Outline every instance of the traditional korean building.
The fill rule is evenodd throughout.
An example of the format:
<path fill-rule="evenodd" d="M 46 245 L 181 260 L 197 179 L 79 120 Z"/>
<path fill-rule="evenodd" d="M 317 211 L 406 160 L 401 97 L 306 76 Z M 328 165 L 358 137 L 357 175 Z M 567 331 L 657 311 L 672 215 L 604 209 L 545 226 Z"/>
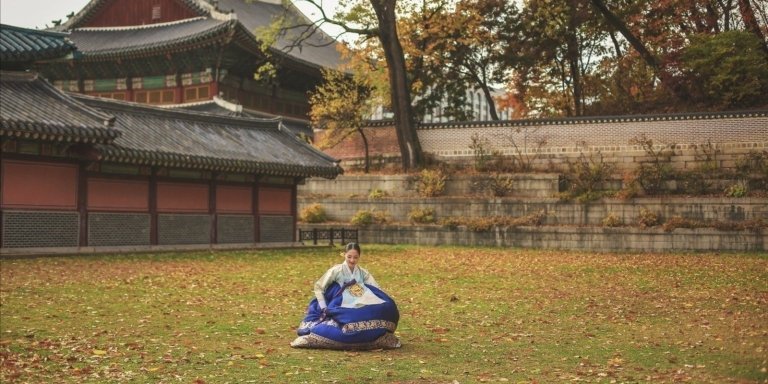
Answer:
<path fill-rule="evenodd" d="M 289 48 L 291 39 L 284 35 L 264 54 L 258 37 L 259 29 L 267 27 L 276 17 L 285 17 L 298 26 L 308 21 L 297 9 L 278 0 L 92 0 L 89 4 L 59 27 L 78 48 L 76 54 L 58 59 L 38 61 L 33 67 L 59 89 L 95 96 L 155 105 L 180 105 L 212 100 L 216 96 L 244 107 L 248 114 L 264 117 L 282 116 L 292 129 L 311 134 L 308 124 L 308 93 L 322 81 L 321 68 L 336 68 L 340 60 L 335 41 L 317 29 L 302 47 Z M 268 80 L 256 80 L 253 75 L 267 63 L 275 67 L 276 75 Z"/>
<path fill-rule="evenodd" d="M 1 71 L 0 79 L 0 253 L 172 249 L 180 247 L 221 247 L 292 243 L 296 238 L 296 186 L 308 177 L 333 178 L 341 172 L 335 160 L 310 146 L 285 127 L 281 119 L 262 119 L 245 116 L 235 105 L 219 99 L 180 108 L 165 108 L 62 92 L 34 72 Z M 74 52 L 74 47 L 60 34 L 1 26 L 0 55 L 4 68 L 21 68 L 27 63 Z M 210 113 L 191 110 L 195 108 L 209 109 Z"/>

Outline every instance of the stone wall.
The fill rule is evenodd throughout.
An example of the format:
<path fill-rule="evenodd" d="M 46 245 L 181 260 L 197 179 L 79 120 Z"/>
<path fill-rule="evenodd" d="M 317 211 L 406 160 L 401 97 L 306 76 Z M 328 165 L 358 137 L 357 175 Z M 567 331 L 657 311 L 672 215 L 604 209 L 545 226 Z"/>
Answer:
<path fill-rule="evenodd" d="M 680 251 L 768 251 L 768 234 L 767 230 L 757 231 L 721 231 L 707 228 L 693 229 L 679 229 L 669 232 L 654 228 L 589 228 L 567 227 L 532 227 L 500 228 L 487 232 L 473 232 L 461 228 L 452 230 L 438 226 L 387 226 L 374 225 L 360 228 L 359 241 L 363 243 L 437 245 L 484 246 L 609 251 L 651 251 L 655 252 Z M 301 225 L 301 229 L 321 228 L 330 227 L 326 225 Z"/>
<path fill-rule="evenodd" d="M 423 150 L 440 160 L 456 162 L 471 162 L 475 153 L 469 147 L 474 136 L 480 139 L 486 149 L 495 151 L 507 157 L 527 157 L 537 169 L 562 169 L 565 162 L 583 153 L 602 153 L 606 161 L 616 163 L 621 170 L 634 168 L 637 163 L 648 160 L 645 150 L 631 141 L 643 136 L 653 141 L 657 148 L 674 147 L 676 156 L 671 159 L 677 169 L 689 169 L 697 164 L 703 145 L 710 145 L 720 151 L 718 157 L 719 165 L 726 168 L 733 167 L 737 159 L 750 151 L 768 150 L 768 111 L 734 112 L 628 116 L 459 123 L 422 124 L 417 131 Z M 397 158 L 399 153 L 393 124 L 381 122 L 365 129 L 369 142 L 370 156 L 375 166 Z M 359 166 L 364 150 L 359 135 L 353 135 L 337 147 L 326 150 L 328 154 L 342 160 L 342 165 L 348 168 Z M 322 132 L 316 132 L 316 138 L 322 137 Z"/>
<path fill-rule="evenodd" d="M 389 196 L 418 197 L 417 191 L 409 176 L 405 175 L 352 175 L 348 176 L 340 176 L 333 180 L 316 178 L 306 180 L 304 185 L 298 185 L 298 194 L 303 197 L 312 195 L 346 197 L 366 197 L 374 190 L 379 190 L 384 192 Z M 511 195 L 517 196 L 548 197 L 554 196 L 561 190 L 562 180 L 561 175 L 549 173 L 530 173 L 526 174 L 512 174 L 506 175 L 514 180 Z M 469 196 L 481 194 L 476 184 L 479 176 L 457 175 L 451 177 L 446 181 L 444 194 L 448 196 Z"/>
<path fill-rule="evenodd" d="M 523 199 L 519 198 L 500 198 L 490 199 L 451 197 L 431 198 L 390 198 L 375 200 L 334 197 L 308 197 L 300 195 L 298 201 L 299 212 L 308 205 L 316 203 L 323 205 L 329 221 L 348 223 L 356 212 L 363 209 L 385 211 L 394 223 L 408 223 L 408 212 L 415 208 L 433 208 L 437 218 L 456 217 L 477 218 L 495 216 L 519 217 L 543 211 L 546 213 L 545 224 L 564 226 L 601 226 L 603 220 L 610 213 L 621 219 L 624 224 L 631 225 L 636 224 L 641 211 L 645 209 L 656 214 L 663 220 L 679 216 L 690 220 L 707 221 L 729 221 L 762 220 L 768 222 L 768 199 L 748 198 L 694 198 L 680 197 L 642 198 L 626 200 L 608 199 L 584 204 L 573 202 L 565 202 L 552 198 Z"/>

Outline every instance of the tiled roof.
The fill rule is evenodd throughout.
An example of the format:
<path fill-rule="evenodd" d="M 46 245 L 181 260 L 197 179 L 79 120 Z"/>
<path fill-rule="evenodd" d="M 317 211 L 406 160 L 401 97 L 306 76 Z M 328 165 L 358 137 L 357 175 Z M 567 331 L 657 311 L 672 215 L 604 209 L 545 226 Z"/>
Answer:
<path fill-rule="evenodd" d="M 214 100 L 173 106 L 176 108 L 225 116 L 248 117 L 260 119 L 269 119 L 280 118 L 282 124 L 296 135 L 302 134 L 309 137 L 313 135 L 312 129 L 309 121 L 300 119 L 283 117 L 243 108 L 243 106 L 235 104 L 222 100 L 218 96 L 214 96 Z"/>
<path fill-rule="evenodd" d="M 283 5 L 259 1 L 239 0 L 218 0 L 218 8 L 223 11 L 233 10 L 239 20 L 250 33 L 256 33 L 257 29 L 269 26 L 274 19 L 283 16 L 293 19 L 295 25 L 309 23 L 306 17 L 298 10 L 291 6 L 287 9 Z M 318 29 L 317 31 L 308 38 L 301 48 L 294 48 L 284 53 L 284 54 L 311 66 L 325 68 L 337 68 L 341 60 L 341 55 L 336 49 L 336 44 L 333 39 Z M 274 48 L 279 51 L 283 51 L 290 42 L 289 38 L 283 37 L 277 41 Z M 298 29 L 290 32 L 295 34 L 302 29 Z"/>
<path fill-rule="evenodd" d="M 88 22 L 92 17 L 96 15 L 98 11 L 114 0 L 91 0 L 86 6 L 56 29 L 61 30 L 70 30 L 76 28 L 78 28 Z M 196 13 L 200 16 L 204 16 L 208 14 L 206 7 L 197 0 L 180 0 L 182 4 L 186 5 L 188 8 Z"/>
<path fill-rule="evenodd" d="M 123 57 L 151 55 L 175 50 L 180 46 L 204 46 L 230 38 L 230 34 L 233 30 L 241 35 L 246 33 L 236 20 L 219 20 L 201 17 L 177 22 L 134 27 L 106 28 L 92 28 L 73 30 L 69 38 L 76 44 L 84 59 L 116 58 Z"/>
<path fill-rule="evenodd" d="M 65 34 L 53 32 L 35 30 L 0 24 L 0 59 L 4 62 L 23 62 L 35 60 L 42 60 L 62 57 L 75 50 L 75 46 L 67 40 Z"/>
<path fill-rule="evenodd" d="M 122 134 L 113 144 L 96 146 L 104 161 L 109 161 L 166 166 L 188 167 L 218 171 L 256 173 L 261 174 L 303 177 L 316 176 L 333 178 L 343 172 L 334 159 L 298 139 L 293 133 L 282 127 L 279 119 L 259 119 L 218 115 L 145 106 L 141 104 L 114 101 L 78 95 L 77 99 L 90 106 L 116 116 L 115 126 Z"/>
<path fill-rule="evenodd" d="M 83 104 L 56 89 L 33 73 L 25 72 L 10 72 L 2 71 L 0 75 L 0 136 L 37 139 L 39 140 L 93 143 L 110 143 L 119 135 L 118 131 L 111 128 L 113 117 Z"/>
<path fill-rule="evenodd" d="M 258 49 L 257 29 L 269 26 L 278 17 L 286 16 L 297 24 L 309 23 L 306 17 L 297 9 L 291 5 L 287 7 L 277 2 L 272 2 L 253 0 L 218 0 L 216 8 L 207 0 L 182 0 L 184 4 L 197 13 L 200 17 L 167 24 L 127 27 L 105 28 L 81 28 L 109 0 L 92 0 L 86 7 L 56 30 L 72 31 L 72 39 L 80 50 L 88 56 L 95 55 L 121 57 L 134 55 L 138 52 L 146 52 L 172 48 L 179 44 L 188 46 L 190 42 L 208 38 L 224 27 L 224 23 L 238 24 L 239 38 L 251 40 L 246 44 Z M 342 59 L 336 48 L 336 42 L 320 30 L 316 30 L 300 48 L 286 49 L 290 41 L 287 37 L 280 38 L 273 47 L 276 53 L 314 68 L 337 68 Z M 226 28 L 234 28 L 230 24 Z"/>

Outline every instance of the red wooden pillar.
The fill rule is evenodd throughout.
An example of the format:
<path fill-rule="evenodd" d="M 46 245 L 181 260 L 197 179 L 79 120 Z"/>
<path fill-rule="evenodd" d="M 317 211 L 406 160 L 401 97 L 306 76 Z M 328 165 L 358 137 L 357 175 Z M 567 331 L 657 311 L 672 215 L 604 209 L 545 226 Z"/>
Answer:
<path fill-rule="evenodd" d="M 211 217 L 211 223 L 210 244 L 218 244 L 217 223 L 216 191 L 217 184 L 216 179 L 218 174 L 216 172 L 212 172 L 212 176 L 211 180 L 209 184 L 209 213 Z"/>
<path fill-rule="evenodd" d="M 253 191 L 252 208 L 254 220 L 254 242 L 259 244 L 260 240 L 260 224 L 259 201 L 259 183 L 257 180 L 253 185 Z"/>
<path fill-rule="evenodd" d="M 149 184 L 149 202 L 150 224 L 150 245 L 158 245 L 158 220 L 157 197 L 157 167 L 152 166 L 151 169 Z"/>
<path fill-rule="evenodd" d="M 80 162 L 78 172 L 78 176 L 77 207 L 79 215 L 79 247 L 85 247 L 88 245 L 88 221 L 87 198 L 87 166 L 86 162 Z"/>
<path fill-rule="evenodd" d="M 293 217 L 293 231 L 292 229 L 293 237 L 293 241 L 296 242 L 297 240 L 297 222 L 298 218 L 297 211 L 297 182 L 295 178 L 291 190 L 291 214 Z"/>

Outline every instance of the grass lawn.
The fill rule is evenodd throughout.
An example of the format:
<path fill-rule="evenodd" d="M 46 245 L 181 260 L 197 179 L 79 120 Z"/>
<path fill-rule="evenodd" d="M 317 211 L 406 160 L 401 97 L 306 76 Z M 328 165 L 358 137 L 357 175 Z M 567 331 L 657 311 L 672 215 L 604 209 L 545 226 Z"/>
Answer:
<path fill-rule="evenodd" d="M 323 248 L 207 253 L 74 256 L 0 261 L 0 381 L 4 383 L 101 382 L 200 383 L 451 383 L 501 382 L 524 383 L 596 382 L 609 383 L 681 382 L 702 383 L 768 383 L 768 254 L 621 254 L 486 248 L 396 246 L 364 246 L 361 263 L 398 302 L 401 318 L 397 333 L 404 346 L 397 350 L 354 352 L 293 349 L 289 347 L 311 294 L 311 284 L 331 265 L 342 261 L 338 249 Z"/>

